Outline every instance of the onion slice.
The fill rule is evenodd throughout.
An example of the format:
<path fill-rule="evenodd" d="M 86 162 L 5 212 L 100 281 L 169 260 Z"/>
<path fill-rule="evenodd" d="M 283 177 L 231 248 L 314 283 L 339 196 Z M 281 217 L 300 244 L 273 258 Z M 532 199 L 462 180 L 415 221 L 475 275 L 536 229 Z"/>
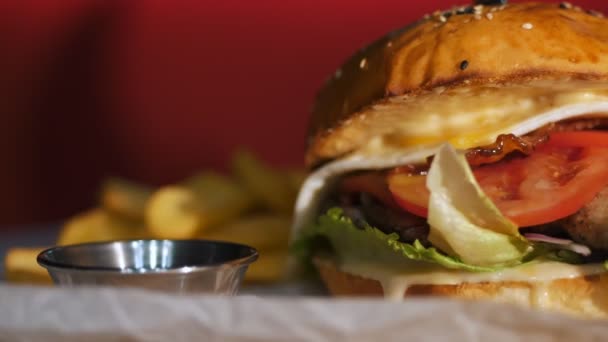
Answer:
<path fill-rule="evenodd" d="M 522 235 L 528 240 L 536 242 L 542 242 L 551 244 L 559 246 L 562 249 L 566 249 L 581 255 L 586 256 L 590 256 L 591 252 L 590 248 L 584 245 L 576 243 L 571 240 L 552 237 L 543 234 L 533 233 L 526 233 Z"/>

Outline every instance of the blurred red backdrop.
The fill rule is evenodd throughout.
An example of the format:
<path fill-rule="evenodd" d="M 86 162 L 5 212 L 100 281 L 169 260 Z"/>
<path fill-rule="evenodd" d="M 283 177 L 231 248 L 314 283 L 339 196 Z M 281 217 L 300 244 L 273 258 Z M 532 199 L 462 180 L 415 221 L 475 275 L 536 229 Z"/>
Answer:
<path fill-rule="evenodd" d="M 374 39 L 427 13 L 454 5 L 453 0 L 406 1 L 402 0 L 296 1 L 266 0 L 250 1 L 228 0 L 217 1 L 155 0 L 139 1 L 19 0 L 0 3 L 0 114 L 0 162 L 0 225 L 42 222 L 61 219 L 93 204 L 99 182 L 106 176 L 117 175 L 153 184 L 171 182 L 205 167 L 226 169 L 232 150 L 239 146 L 247 146 L 272 163 L 280 165 L 301 165 L 308 114 L 318 87 L 352 52 Z M 580 0 L 577 5 L 607 11 L 608 3 L 602 0 Z"/>

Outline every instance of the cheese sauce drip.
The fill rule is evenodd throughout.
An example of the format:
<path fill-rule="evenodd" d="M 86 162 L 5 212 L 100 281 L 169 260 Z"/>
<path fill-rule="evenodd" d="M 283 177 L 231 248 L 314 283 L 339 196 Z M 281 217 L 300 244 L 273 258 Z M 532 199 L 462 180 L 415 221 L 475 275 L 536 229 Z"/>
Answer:
<path fill-rule="evenodd" d="M 402 300 L 409 287 L 416 285 L 456 285 L 466 283 L 505 282 L 525 282 L 530 284 L 530 298 L 532 306 L 538 308 L 547 308 L 549 304 L 548 286 L 552 280 L 569 279 L 584 276 L 603 273 L 606 268 L 601 264 L 573 265 L 550 261 L 534 262 L 493 272 L 470 272 L 446 269 L 440 266 L 436 266 L 423 263 L 412 263 L 411 267 L 391 267 L 358 261 L 343 263 L 340 268 L 344 272 L 379 281 L 383 288 L 385 298 L 394 301 Z"/>
<path fill-rule="evenodd" d="M 549 282 L 539 282 L 532 285 L 530 291 L 530 303 L 531 307 L 538 309 L 548 309 L 552 306 L 550 305 L 549 290 Z"/>

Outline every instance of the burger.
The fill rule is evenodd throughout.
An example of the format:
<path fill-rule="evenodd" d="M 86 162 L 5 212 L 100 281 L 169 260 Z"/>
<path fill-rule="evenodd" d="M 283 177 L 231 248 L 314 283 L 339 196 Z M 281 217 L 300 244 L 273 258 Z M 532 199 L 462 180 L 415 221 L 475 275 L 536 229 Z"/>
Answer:
<path fill-rule="evenodd" d="M 391 33 L 358 52 L 330 77 L 318 94 L 313 111 L 305 160 L 311 171 L 297 198 L 292 248 L 301 261 L 314 267 L 332 294 L 351 296 L 376 295 L 395 300 L 418 295 L 455 297 L 464 299 L 489 300 L 591 317 L 608 316 L 608 281 L 605 264 L 608 257 L 608 38 L 608 20 L 596 11 L 587 11 L 570 4 L 528 3 L 507 4 L 503 1 L 482 1 L 470 5 L 433 13 L 408 26 Z"/>

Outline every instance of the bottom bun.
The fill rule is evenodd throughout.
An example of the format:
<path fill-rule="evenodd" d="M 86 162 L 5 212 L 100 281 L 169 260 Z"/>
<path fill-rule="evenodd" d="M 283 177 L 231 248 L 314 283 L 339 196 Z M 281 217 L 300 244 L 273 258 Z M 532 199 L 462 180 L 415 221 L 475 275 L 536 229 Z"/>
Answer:
<path fill-rule="evenodd" d="M 422 284 L 409 286 L 404 292 L 404 297 L 415 296 L 440 296 L 473 300 L 489 300 L 532 308 L 565 313 L 581 317 L 594 318 L 608 318 L 608 273 L 591 275 L 565 279 L 558 279 L 547 282 L 531 282 L 515 281 L 468 283 L 463 283 L 455 285 L 436 285 Z M 331 258 L 323 257 L 315 257 L 314 263 L 320 274 L 321 278 L 332 295 L 341 296 L 383 296 L 384 292 L 380 281 L 366 278 L 340 271 L 335 262 Z"/>

